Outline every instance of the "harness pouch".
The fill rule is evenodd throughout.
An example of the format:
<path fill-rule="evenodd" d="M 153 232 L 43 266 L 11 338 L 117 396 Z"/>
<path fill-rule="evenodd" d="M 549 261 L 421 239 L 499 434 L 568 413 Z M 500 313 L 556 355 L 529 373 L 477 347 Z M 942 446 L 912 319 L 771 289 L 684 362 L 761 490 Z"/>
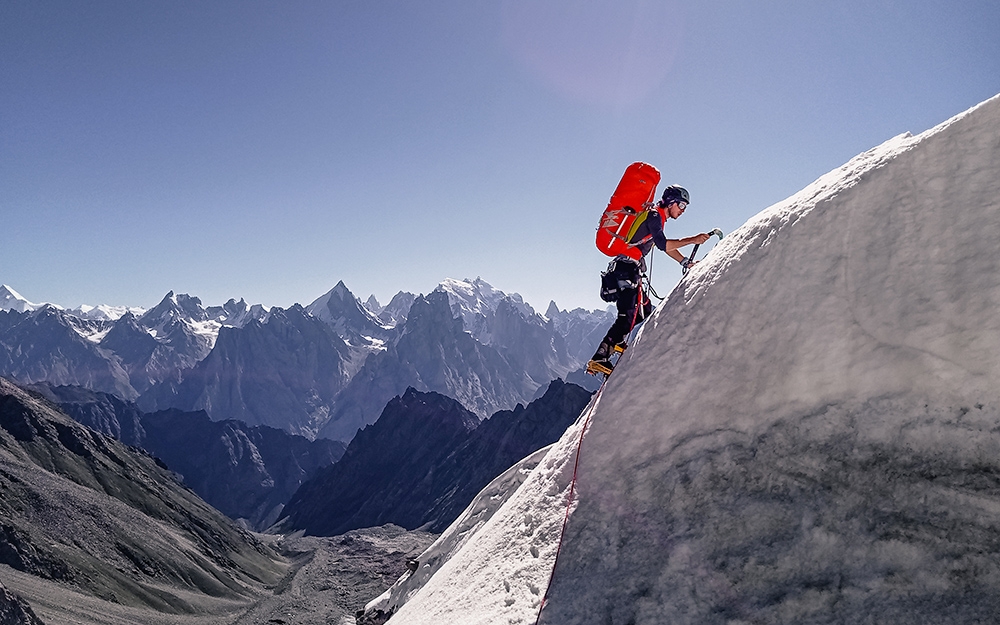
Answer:
<path fill-rule="evenodd" d="M 622 255 L 617 257 L 610 262 L 606 271 L 601 273 L 601 285 L 600 296 L 603 301 L 610 302 L 616 302 L 623 291 L 638 289 L 640 278 L 640 267 L 637 261 L 627 256 Z"/>

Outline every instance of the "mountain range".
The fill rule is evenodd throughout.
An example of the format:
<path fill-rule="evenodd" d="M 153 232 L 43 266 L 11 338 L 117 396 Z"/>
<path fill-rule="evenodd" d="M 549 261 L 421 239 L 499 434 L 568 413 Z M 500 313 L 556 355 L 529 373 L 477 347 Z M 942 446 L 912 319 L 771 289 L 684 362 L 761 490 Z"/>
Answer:
<path fill-rule="evenodd" d="M 187 412 L 202 410 L 213 420 L 237 419 L 253 426 L 264 425 L 311 438 L 322 437 L 348 442 L 363 427 L 375 421 L 388 400 L 410 387 L 452 396 L 480 418 L 528 402 L 552 380 L 560 377 L 592 385 L 579 371 L 614 316 L 608 311 L 562 311 L 552 302 L 543 317 L 515 294 L 507 295 L 478 278 L 474 280 L 447 280 L 427 296 L 400 292 L 384 307 L 372 296 L 365 305 L 342 282 L 309 305 L 267 309 L 234 299 L 221 306 L 204 307 L 197 297 L 170 292 L 151 310 L 99 307 L 69 311 L 47 304 L 31 304 L 8 286 L 0 287 L 0 373 L 20 382 L 80 386 L 135 402 L 145 413 L 175 408 Z"/>

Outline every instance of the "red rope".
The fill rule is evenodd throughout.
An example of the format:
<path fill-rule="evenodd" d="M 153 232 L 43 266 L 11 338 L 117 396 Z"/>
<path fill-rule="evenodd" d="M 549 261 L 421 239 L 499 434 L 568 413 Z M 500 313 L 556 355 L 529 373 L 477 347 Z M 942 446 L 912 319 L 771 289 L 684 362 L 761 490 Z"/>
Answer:
<path fill-rule="evenodd" d="M 577 481 L 582 442 L 594 409 L 596 409 L 596 404 L 589 412 L 582 428 L 576 451 L 576 454 L 566 509 L 552 569 L 545 593 L 541 601 L 535 625 L 539 625 L 542 612 L 547 601 L 550 588 L 554 579 L 558 561 L 566 531 L 571 508 L 575 492 L 575 486 Z M 643 292 L 641 282 L 638 288 L 636 308 L 634 312 L 631 325 L 633 329 L 638 318 L 639 309 L 643 304 Z M 599 397 L 608 378 L 606 376 L 597 395 Z"/>
<path fill-rule="evenodd" d="M 577 480 L 580 456 L 583 438 L 589 424 L 590 418 L 596 406 L 596 401 L 595 404 L 588 413 L 582 428 L 577 447 L 573 473 L 571 481 L 567 504 L 551 574 L 542 599 L 536 619 L 536 625 L 539 625 L 542 611 L 545 606 L 554 576 L 566 531 L 571 508 L 575 492 L 575 487 Z M 599 396 L 607 379 L 606 377 L 598 393 Z"/>
<path fill-rule="evenodd" d="M 640 282 L 637 291 L 637 295 L 636 308 L 633 314 L 633 317 L 629 333 L 635 328 L 636 323 L 638 319 L 638 315 L 640 308 L 644 307 L 643 299 L 643 295 L 642 282 L 640 277 Z"/>

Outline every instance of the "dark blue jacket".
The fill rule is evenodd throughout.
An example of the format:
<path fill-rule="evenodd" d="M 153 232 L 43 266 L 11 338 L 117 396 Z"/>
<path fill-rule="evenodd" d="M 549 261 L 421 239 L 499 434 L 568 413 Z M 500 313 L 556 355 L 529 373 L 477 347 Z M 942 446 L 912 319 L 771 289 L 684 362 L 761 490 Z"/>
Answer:
<path fill-rule="evenodd" d="M 629 242 L 637 245 L 644 259 L 651 250 L 654 245 L 662 251 L 666 252 L 666 244 L 667 240 L 663 231 L 664 219 L 661 213 L 657 208 L 654 207 L 647 210 L 647 214 L 644 220 L 639 226 Z"/>

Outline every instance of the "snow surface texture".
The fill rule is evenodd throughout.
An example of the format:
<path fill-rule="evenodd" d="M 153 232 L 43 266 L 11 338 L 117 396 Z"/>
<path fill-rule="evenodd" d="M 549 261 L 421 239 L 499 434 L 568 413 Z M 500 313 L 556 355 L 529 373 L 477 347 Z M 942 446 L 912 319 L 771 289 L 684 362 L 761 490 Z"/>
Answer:
<path fill-rule="evenodd" d="M 585 421 L 581 419 L 571 426 L 558 442 L 523 460 L 488 485 L 463 513 L 419 559 L 421 566 L 413 575 L 406 575 L 384 595 L 368 605 L 366 609 L 380 609 L 385 612 L 397 611 L 390 623 L 532 623 L 550 576 L 557 541 L 564 515 L 577 444 Z M 517 490 L 507 489 L 514 478 L 524 481 Z M 525 479 L 521 474 L 521 469 L 535 465 Z M 589 413 L 595 404 L 593 400 L 583 414 Z"/>
<path fill-rule="evenodd" d="M 419 556 L 417 569 L 403 576 L 382 595 L 368 604 L 365 610 L 380 610 L 385 613 L 391 614 L 421 588 L 449 559 L 456 552 L 490 520 L 495 512 L 513 495 L 531 472 L 548 453 L 550 445 L 531 454 L 490 482 L 450 527 L 425 551 Z"/>
<path fill-rule="evenodd" d="M 1000 611 L 1000 165 L 1000 101 L 998 96 L 915 138 L 905 134 L 863 154 L 786 200 L 763 211 L 719 244 L 674 290 L 644 327 L 600 395 L 513 494 L 394 615 L 390 623 L 533 624 L 554 561 L 580 429 L 586 417 L 592 417 L 582 448 L 576 498 L 541 623 L 990 623 Z"/>

